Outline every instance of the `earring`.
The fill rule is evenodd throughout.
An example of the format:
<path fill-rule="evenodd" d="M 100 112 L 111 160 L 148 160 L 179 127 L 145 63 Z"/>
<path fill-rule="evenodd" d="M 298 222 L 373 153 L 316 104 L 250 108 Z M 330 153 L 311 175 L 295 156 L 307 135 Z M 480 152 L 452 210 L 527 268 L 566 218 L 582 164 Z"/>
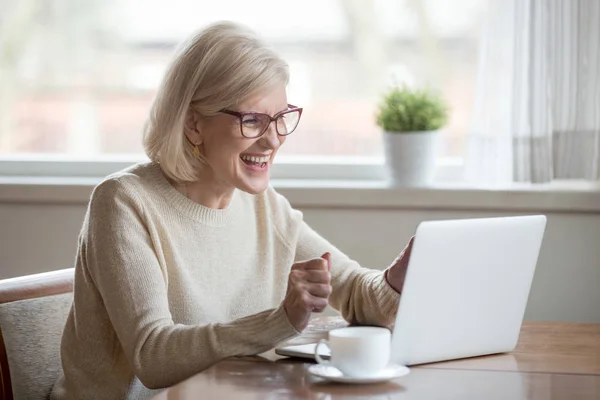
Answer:
<path fill-rule="evenodd" d="M 198 145 L 199 144 L 194 144 L 193 152 L 193 156 L 197 159 L 200 159 L 200 151 Z"/>

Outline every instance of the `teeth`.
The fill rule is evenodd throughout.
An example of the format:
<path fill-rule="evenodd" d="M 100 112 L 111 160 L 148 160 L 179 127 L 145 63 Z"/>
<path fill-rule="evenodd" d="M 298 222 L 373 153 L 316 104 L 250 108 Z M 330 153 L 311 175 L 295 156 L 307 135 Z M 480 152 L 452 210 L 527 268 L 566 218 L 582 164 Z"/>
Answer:
<path fill-rule="evenodd" d="M 255 163 L 264 163 L 268 161 L 270 157 L 271 156 L 254 157 L 256 156 L 248 156 L 242 155 L 241 158 L 243 160 Z"/>

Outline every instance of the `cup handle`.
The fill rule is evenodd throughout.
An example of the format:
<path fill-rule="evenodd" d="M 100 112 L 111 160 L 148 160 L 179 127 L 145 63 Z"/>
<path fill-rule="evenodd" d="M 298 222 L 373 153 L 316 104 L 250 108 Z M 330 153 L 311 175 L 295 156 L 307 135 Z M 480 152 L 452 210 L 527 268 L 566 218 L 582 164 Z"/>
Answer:
<path fill-rule="evenodd" d="M 328 361 L 322 358 L 319 354 L 319 347 L 322 345 L 329 347 L 329 342 L 325 339 L 320 339 L 315 348 L 315 359 L 319 364 L 328 365 L 330 364 L 330 361 Z"/>

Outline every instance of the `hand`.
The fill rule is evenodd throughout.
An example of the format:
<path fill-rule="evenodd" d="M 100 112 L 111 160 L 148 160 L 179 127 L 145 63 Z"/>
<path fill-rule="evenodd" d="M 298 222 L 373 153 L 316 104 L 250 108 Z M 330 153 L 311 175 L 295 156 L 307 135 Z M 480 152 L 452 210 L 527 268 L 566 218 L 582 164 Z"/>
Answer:
<path fill-rule="evenodd" d="M 385 276 L 388 283 L 396 292 L 401 293 L 405 278 L 411 254 L 412 248 L 414 241 L 414 235 L 410 240 L 406 246 L 399 255 L 385 272 Z"/>
<path fill-rule="evenodd" d="M 328 306 L 328 298 L 332 291 L 330 269 L 330 254 L 326 253 L 318 258 L 293 264 L 288 280 L 288 285 L 286 295 L 283 301 L 283 305 L 289 320 L 298 332 L 302 332 L 307 326 L 312 312 L 321 312 Z"/>

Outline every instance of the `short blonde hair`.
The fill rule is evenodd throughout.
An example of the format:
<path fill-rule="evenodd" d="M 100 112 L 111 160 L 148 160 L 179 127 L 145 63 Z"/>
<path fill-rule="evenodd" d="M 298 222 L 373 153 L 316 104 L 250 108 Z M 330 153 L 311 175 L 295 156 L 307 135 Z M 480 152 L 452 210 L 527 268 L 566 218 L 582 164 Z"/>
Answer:
<path fill-rule="evenodd" d="M 224 108 L 234 108 L 248 96 L 259 90 L 267 89 L 274 84 L 282 84 L 287 85 L 289 77 L 288 65 L 275 52 L 268 48 L 254 32 L 242 25 L 230 22 L 219 22 L 210 25 L 194 34 L 177 49 L 175 56 L 164 76 L 152 105 L 144 130 L 143 142 L 146 153 L 151 160 L 159 162 L 165 174 L 177 182 L 194 181 L 197 177 L 197 172 L 205 163 L 193 156 L 193 148 L 185 136 L 184 129 L 187 114 L 192 108 L 203 117 L 212 117 Z"/>

